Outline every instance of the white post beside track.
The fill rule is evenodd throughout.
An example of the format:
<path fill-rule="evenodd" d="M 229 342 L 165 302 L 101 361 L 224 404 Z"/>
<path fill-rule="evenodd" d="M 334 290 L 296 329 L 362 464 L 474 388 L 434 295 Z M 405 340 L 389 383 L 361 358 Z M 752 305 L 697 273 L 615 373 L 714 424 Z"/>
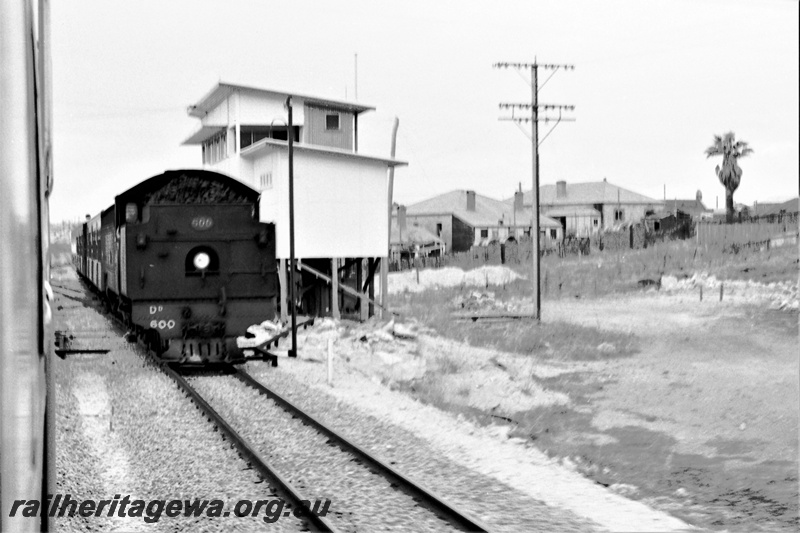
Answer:
<path fill-rule="evenodd" d="M 339 300 L 339 290 L 338 258 L 331 258 L 331 316 L 335 319 L 340 319 Z"/>
<path fill-rule="evenodd" d="M 328 339 L 327 360 L 327 382 L 328 386 L 333 387 L 333 374 L 332 362 L 333 354 L 333 339 Z"/>
<path fill-rule="evenodd" d="M 287 293 L 287 284 L 286 261 L 285 259 L 280 259 L 278 271 L 280 290 L 280 308 L 281 306 L 280 317 L 281 323 L 284 324 L 287 322 L 287 312 L 289 304 Z"/>

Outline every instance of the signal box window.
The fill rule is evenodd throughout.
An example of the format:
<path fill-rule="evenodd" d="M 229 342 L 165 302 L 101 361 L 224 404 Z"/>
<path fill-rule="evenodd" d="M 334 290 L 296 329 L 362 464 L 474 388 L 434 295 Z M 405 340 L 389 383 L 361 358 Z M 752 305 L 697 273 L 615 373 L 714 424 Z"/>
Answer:
<path fill-rule="evenodd" d="M 339 114 L 326 114 L 326 130 L 340 130 L 340 118 Z"/>

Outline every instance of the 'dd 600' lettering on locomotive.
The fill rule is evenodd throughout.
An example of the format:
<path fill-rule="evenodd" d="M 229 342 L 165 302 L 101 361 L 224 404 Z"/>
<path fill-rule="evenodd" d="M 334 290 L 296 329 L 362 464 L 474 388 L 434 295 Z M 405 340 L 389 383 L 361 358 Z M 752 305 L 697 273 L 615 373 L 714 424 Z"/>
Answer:
<path fill-rule="evenodd" d="M 275 317 L 277 290 L 274 225 L 258 222 L 258 191 L 234 179 L 215 172 L 200 170 L 173 170 L 148 179 L 117 196 L 113 205 L 86 223 L 77 239 L 76 268 L 104 298 L 110 309 L 163 360 L 191 364 L 238 361 L 243 355 L 236 343 L 236 337 L 245 334 L 248 326 Z"/>

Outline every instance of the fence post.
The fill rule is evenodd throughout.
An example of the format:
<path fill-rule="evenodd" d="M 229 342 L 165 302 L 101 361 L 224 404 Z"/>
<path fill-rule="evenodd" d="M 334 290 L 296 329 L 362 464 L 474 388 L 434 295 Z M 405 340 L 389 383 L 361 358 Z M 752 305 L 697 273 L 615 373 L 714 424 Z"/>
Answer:
<path fill-rule="evenodd" d="M 548 272 L 545 268 L 544 273 L 544 289 L 543 291 L 544 295 L 547 295 L 548 287 Z"/>

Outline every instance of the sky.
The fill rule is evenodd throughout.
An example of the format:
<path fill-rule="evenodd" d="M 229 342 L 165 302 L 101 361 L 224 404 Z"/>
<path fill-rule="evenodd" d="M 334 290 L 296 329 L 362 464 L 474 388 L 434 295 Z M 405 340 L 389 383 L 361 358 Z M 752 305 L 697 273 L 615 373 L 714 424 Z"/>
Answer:
<path fill-rule="evenodd" d="M 653 198 L 691 198 L 700 190 L 707 207 L 724 207 L 724 190 L 713 170 L 722 158 L 704 156 L 714 137 L 732 131 L 755 151 L 739 161 L 744 173 L 734 201 L 745 203 L 781 201 L 797 196 L 800 179 L 798 2 L 786 0 L 442 1 L 232 1 L 190 0 L 150 1 L 71 0 L 51 3 L 52 33 L 54 164 L 55 187 L 51 201 L 51 220 L 77 220 L 106 208 L 120 192 L 167 169 L 201 166 L 201 147 L 181 144 L 201 123 L 185 113 L 220 81 L 362 103 L 377 108 L 359 118 L 359 152 L 370 155 L 389 156 L 393 117 L 399 117 L 396 158 L 409 163 L 395 172 L 394 201 L 408 204 L 456 189 L 467 189 L 502 200 L 532 186 L 530 126 L 497 120 L 508 113 L 498 108 L 499 102 L 530 103 L 530 71 L 492 68 L 496 62 L 532 62 L 574 65 L 574 70 L 539 71 L 539 104 L 574 104 L 573 122 L 560 122 L 540 145 L 540 184 L 604 180 Z M 540 141 L 554 125 L 541 123 Z"/>

